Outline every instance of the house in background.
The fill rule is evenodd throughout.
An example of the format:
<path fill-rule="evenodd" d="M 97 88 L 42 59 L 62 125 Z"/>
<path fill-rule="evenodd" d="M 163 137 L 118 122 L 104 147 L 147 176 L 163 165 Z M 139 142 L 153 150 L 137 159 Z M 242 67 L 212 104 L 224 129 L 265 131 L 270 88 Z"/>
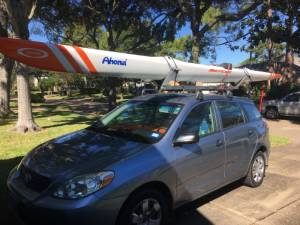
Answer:
<path fill-rule="evenodd" d="M 291 82 L 295 82 L 296 86 L 299 86 L 300 88 L 300 58 L 299 56 L 295 54 L 294 57 L 294 63 L 292 68 L 293 72 L 293 75 L 291 79 L 290 78 Z M 268 61 L 263 61 L 261 62 L 255 63 L 241 64 L 236 67 L 241 68 L 245 67 L 251 69 L 265 71 L 269 71 Z M 284 77 L 285 75 L 285 71 L 286 65 L 285 61 L 285 57 L 284 55 L 280 57 L 279 56 L 276 60 L 275 58 L 274 68 L 274 72 L 276 72 L 281 73 Z"/>

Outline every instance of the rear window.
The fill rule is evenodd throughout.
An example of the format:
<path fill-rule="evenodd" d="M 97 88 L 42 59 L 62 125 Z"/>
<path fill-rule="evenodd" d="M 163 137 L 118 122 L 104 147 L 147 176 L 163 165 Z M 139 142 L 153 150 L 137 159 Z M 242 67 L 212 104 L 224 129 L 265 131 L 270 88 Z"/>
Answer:
<path fill-rule="evenodd" d="M 224 128 L 226 128 L 233 127 L 245 122 L 244 119 L 244 117 L 241 109 L 238 103 L 234 102 L 221 101 L 217 101 L 216 104 L 221 116 L 223 127 Z"/>
<path fill-rule="evenodd" d="M 248 103 L 241 103 L 247 117 L 250 122 L 253 121 L 254 121 L 258 120 L 262 118 L 261 114 L 258 110 L 254 104 Z"/>

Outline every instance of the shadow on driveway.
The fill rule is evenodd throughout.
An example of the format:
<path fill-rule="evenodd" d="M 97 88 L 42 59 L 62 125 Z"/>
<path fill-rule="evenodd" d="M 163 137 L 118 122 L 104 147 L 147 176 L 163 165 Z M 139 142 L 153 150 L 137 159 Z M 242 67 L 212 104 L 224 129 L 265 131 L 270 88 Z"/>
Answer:
<path fill-rule="evenodd" d="M 12 212 L 9 208 L 8 195 L 6 184 L 6 181 L 9 173 L 11 169 L 12 169 L 17 165 L 18 165 L 22 158 L 23 157 L 18 157 L 4 160 L 0 160 L 0 211 L 0 216 L 1 214 L 0 220 L 0 224 L 7 225 L 20 225 Z"/>
<path fill-rule="evenodd" d="M 207 195 L 194 201 L 176 209 L 175 212 L 174 220 L 172 224 L 177 225 L 214 225 L 208 218 L 201 214 L 197 209 L 198 208 L 224 195 L 242 186 L 244 181 L 240 180 L 239 180 L 222 188 Z"/>

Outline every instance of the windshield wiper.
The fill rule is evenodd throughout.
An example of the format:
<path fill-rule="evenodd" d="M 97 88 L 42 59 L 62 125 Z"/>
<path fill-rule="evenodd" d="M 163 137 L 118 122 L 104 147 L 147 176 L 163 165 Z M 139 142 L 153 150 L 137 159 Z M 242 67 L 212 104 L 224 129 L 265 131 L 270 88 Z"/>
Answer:
<path fill-rule="evenodd" d="M 114 134 L 116 135 L 130 140 L 133 139 L 133 140 L 147 143 L 151 143 L 151 141 L 145 137 L 139 134 L 135 133 L 132 132 L 132 130 L 123 128 L 119 128 L 115 129 L 113 128 L 109 128 L 105 131 L 108 133 Z"/>
<path fill-rule="evenodd" d="M 87 128 L 90 129 L 94 131 L 110 135 L 125 138 L 131 140 L 148 143 L 152 143 L 150 140 L 143 136 L 132 132 L 130 129 L 120 128 L 113 128 L 105 126 L 101 127 L 100 125 L 100 127 L 96 125 L 91 125 L 91 126 Z"/>

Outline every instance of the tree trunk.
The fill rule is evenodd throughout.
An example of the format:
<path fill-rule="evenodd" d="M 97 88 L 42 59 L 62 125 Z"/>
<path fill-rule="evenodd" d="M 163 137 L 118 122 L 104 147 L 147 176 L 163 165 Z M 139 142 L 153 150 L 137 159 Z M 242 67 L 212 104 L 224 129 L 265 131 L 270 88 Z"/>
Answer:
<path fill-rule="evenodd" d="M 293 78 L 294 72 L 293 68 L 294 60 L 294 51 L 292 46 L 288 43 L 287 42 L 286 51 L 286 59 L 285 57 L 286 68 L 285 73 L 286 71 L 286 77 L 288 82 L 293 82 Z"/>
<path fill-rule="evenodd" d="M 5 57 L 0 64 L 0 116 L 4 117 L 8 116 L 11 111 L 10 110 L 10 100 L 11 80 L 11 76 L 14 62 L 11 60 Z"/>
<path fill-rule="evenodd" d="M 288 17 L 286 21 L 286 29 L 288 37 L 287 36 L 286 51 L 285 62 L 286 66 L 285 73 L 286 77 L 286 81 L 291 83 L 292 85 L 293 83 L 293 77 L 294 73 L 293 69 L 294 59 L 294 51 L 292 46 L 290 42 L 292 38 L 293 33 L 293 29 L 294 23 L 293 25 L 294 15 L 294 9 L 292 4 L 288 4 Z"/>
<path fill-rule="evenodd" d="M 32 131 L 37 131 L 41 130 L 40 128 L 35 122 L 33 118 L 31 102 L 31 95 L 29 81 L 28 68 L 25 66 L 20 64 L 18 65 L 22 68 L 17 72 L 17 81 L 18 103 L 18 118 L 16 126 L 14 129 L 17 131 L 25 133 L 25 132 Z"/>
<path fill-rule="evenodd" d="M 268 34 L 269 36 L 267 40 L 268 58 L 268 63 L 269 71 L 270 73 L 274 73 L 274 69 L 273 54 L 273 42 L 271 38 L 272 28 L 272 15 L 273 13 L 271 5 L 271 0 L 268 0 L 267 5 L 268 3 L 268 9 L 267 13 L 268 19 L 267 26 Z M 268 90 L 272 89 L 271 88 L 271 82 L 272 81 L 268 80 L 267 87 Z"/>
<path fill-rule="evenodd" d="M 199 63 L 200 52 L 200 48 L 199 44 L 200 46 L 199 39 L 195 36 L 193 36 L 192 42 L 192 46 L 191 61 L 193 63 Z"/>
<path fill-rule="evenodd" d="M 28 69 L 25 65 L 18 63 L 17 70 L 17 79 L 18 101 L 18 120 L 16 125 L 14 129 L 21 132 L 36 131 L 40 130 L 39 126 L 35 123 L 33 117 L 32 112 L 31 101 L 29 80 Z M 28 39 L 29 35 L 29 31 L 28 26 L 31 18 L 33 17 L 36 6 L 36 0 L 5 0 L 7 12 L 11 22 L 14 33 L 16 38 Z"/>
<path fill-rule="evenodd" d="M 115 82 L 116 83 L 115 79 L 117 78 L 111 77 L 113 78 L 109 78 L 109 79 L 111 83 L 109 92 L 108 97 L 109 110 L 108 108 L 109 112 L 110 111 L 116 107 L 117 105 L 117 100 L 116 102 L 117 98 L 116 86 Z"/>
<path fill-rule="evenodd" d="M 40 130 L 39 126 L 35 123 L 33 117 L 32 112 L 30 91 L 28 68 L 23 66 L 22 64 L 18 64 L 17 81 L 18 103 L 18 120 L 16 125 L 15 130 L 21 132 L 36 131 Z"/>

